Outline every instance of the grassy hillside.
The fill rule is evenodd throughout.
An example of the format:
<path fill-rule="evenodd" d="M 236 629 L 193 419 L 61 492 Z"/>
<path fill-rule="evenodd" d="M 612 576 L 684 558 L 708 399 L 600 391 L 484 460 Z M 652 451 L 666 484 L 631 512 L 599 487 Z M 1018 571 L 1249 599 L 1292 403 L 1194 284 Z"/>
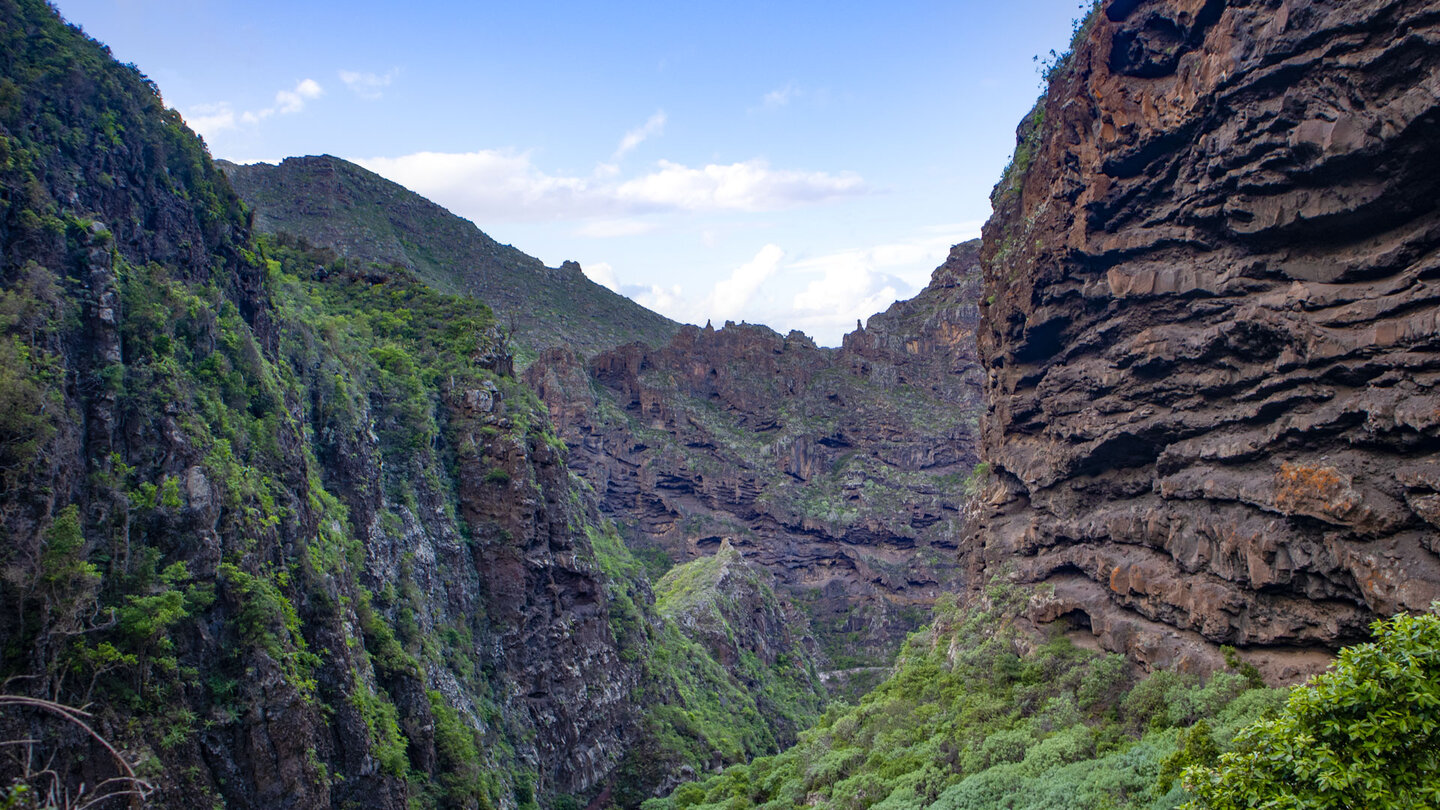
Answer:
<path fill-rule="evenodd" d="M 287 159 L 279 165 L 219 163 L 238 193 L 255 211 L 255 226 L 264 233 L 286 234 L 359 261 L 402 266 L 435 290 L 474 297 L 490 305 L 502 327 L 514 329 L 518 362 L 523 368 L 537 352 L 552 346 L 568 346 L 584 356 L 629 342 L 665 343 L 679 325 L 589 280 L 573 262 L 554 269 L 510 246 L 499 244 L 469 222 L 414 193 L 363 168 L 330 155 Z"/>

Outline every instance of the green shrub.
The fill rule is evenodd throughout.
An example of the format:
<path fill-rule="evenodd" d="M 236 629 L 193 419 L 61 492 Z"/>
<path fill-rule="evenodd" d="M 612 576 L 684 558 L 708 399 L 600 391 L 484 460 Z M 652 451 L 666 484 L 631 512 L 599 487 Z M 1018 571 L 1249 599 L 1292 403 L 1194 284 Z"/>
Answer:
<path fill-rule="evenodd" d="M 1195 765 L 1185 772 L 1185 783 L 1197 796 L 1188 807 L 1222 810 L 1256 807 L 1323 808 L 1367 808 L 1381 810 L 1440 805 L 1440 615 L 1400 616 L 1373 624 L 1374 642 L 1343 649 L 1334 666 L 1293 691 L 1279 715 L 1241 730 L 1235 751 L 1221 755 L 1216 766 Z"/>

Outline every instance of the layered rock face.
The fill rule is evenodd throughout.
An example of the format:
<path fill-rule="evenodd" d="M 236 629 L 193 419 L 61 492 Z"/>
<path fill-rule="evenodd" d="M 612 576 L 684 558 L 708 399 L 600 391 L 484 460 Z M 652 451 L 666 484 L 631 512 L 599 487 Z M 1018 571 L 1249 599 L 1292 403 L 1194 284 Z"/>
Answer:
<path fill-rule="evenodd" d="M 978 343 L 987 374 L 984 455 L 995 467 L 969 563 L 978 583 L 995 574 L 1054 586 L 1032 618 L 1089 628 L 1103 645 L 1155 666 L 1214 667 L 1220 644 L 1236 645 L 1276 679 L 1293 678 L 1322 664 L 1336 646 L 1362 638 L 1374 616 L 1425 608 L 1440 595 L 1440 259 L 1440 10 L 1432 3 L 1400 0 L 1225 2 L 1209 0 L 1104 3 L 1020 130 L 1015 163 L 997 188 L 983 256 L 987 305 Z"/>
<path fill-rule="evenodd" d="M 972 338 L 978 318 L 978 242 L 958 245 L 922 294 L 872 318 L 868 326 L 845 337 L 843 349 L 821 349 L 798 331 L 784 337 L 762 326 L 728 324 L 722 329 L 685 327 L 667 347 L 625 346 L 583 364 L 567 351 L 549 351 L 524 376 L 543 398 L 563 438 L 572 448 L 571 463 L 598 491 L 603 512 L 617 521 L 635 546 L 659 547 L 677 562 L 713 552 L 726 537 L 749 558 L 774 572 L 785 595 L 806 609 L 832 665 L 842 668 L 886 661 L 907 632 L 923 621 L 936 594 L 959 585 L 955 554 L 965 480 L 976 462 L 974 434 L 980 389 Z"/>

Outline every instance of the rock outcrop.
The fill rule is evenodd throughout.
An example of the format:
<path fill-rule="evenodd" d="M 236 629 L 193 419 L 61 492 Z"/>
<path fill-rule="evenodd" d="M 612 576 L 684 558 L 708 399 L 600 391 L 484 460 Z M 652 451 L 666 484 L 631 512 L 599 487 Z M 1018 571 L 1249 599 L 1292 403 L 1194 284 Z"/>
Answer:
<path fill-rule="evenodd" d="M 619 524 L 636 547 L 658 547 L 678 562 L 709 554 L 726 539 L 777 576 L 782 593 L 807 611 L 832 666 L 843 668 L 887 661 L 906 633 L 924 621 L 935 595 L 959 586 L 955 555 L 966 479 L 976 464 L 975 435 L 980 389 L 973 337 L 978 318 L 978 242 L 957 245 L 922 294 L 870 319 L 869 325 L 846 336 L 841 349 L 820 348 L 798 331 L 784 337 L 763 326 L 727 323 L 723 329 L 684 327 L 669 345 L 656 348 L 635 344 L 599 354 L 586 365 L 564 349 L 545 353 L 524 376 L 545 401 L 559 432 L 572 449 L 571 464 L 597 490 L 603 512 Z"/>
<path fill-rule="evenodd" d="M 1440 595 L 1440 212 L 1440 11 L 1431 1 L 1380 0 L 1328 3 L 1303 0 L 1109 0 L 1092 16 L 1019 133 L 1015 162 L 997 187 L 982 254 L 987 305 L 979 345 L 987 376 L 983 456 L 994 464 L 981 523 L 967 558 L 976 583 L 998 574 L 1054 587 L 1033 613 L 1040 622 L 1066 621 L 1150 665 L 1207 668 L 1219 664 L 1218 644 L 1235 645 L 1275 679 L 1292 679 L 1324 663 L 1334 647 L 1363 638 L 1374 616 L 1425 608 Z"/>
<path fill-rule="evenodd" d="M 671 569 L 655 583 L 657 612 L 671 621 L 690 639 L 706 647 L 713 659 L 743 683 L 746 692 L 753 696 L 759 714 L 769 720 L 782 749 L 794 744 L 798 737 L 818 716 L 826 695 L 815 666 L 818 655 L 814 640 L 806 634 L 810 623 L 775 593 L 775 578 L 770 571 L 749 561 L 727 541 L 722 541 L 715 554 Z"/>

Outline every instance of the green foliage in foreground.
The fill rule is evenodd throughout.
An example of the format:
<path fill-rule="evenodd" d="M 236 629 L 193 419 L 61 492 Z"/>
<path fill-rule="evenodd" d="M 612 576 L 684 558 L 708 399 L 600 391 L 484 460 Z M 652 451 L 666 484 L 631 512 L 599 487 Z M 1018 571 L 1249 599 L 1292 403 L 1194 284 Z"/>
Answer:
<path fill-rule="evenodd" d="M 1344 649 L 1334 667 L 1292 692 L 1284 709 L 1275 717 L 1242 730 L 1235 751 L 1222 755 L 1216 767 L 1195 766 L 1186 772 L 1186 783 L 1198 796 L 1189 807 L 1222 810 L 1245 808 L 1411 808 L 1440 806 L 1440 616 L 1400 616 L 1373 624 L 1374 642 Z"/>
<path fill-rule="evenodd" d="M 645 810 L 815 806 L 823 808 L 947 808 L 1175 808 L 1187 798 L 1172 776 L 1197 751 L 1223 751 L 1239 729 L 1280 706 L 1283 691 L 1254 688 L 1244 675 L 1220 672 L 1207 681 L 1163 671 L 1137 682 L 1122 658 L 1081 650 L 1061 635 L 1039 647 L 1004 617 L 1014 614 L 1010 594 L 997 590 L 988 610 L 961 612 L 952 601 L 939 604 L 933 627 L 912 636 L 902 651 L 895 673 L 856 706 L 833 708 L 794 747 L 778 755 L 735 766 L 705 781 L 683 785 L 668 798 L 645 802 Z M 1208 718 L 1209 740 L 1198 746 L 1192 730 L 1184 741 L 1181 732 Z"/>

